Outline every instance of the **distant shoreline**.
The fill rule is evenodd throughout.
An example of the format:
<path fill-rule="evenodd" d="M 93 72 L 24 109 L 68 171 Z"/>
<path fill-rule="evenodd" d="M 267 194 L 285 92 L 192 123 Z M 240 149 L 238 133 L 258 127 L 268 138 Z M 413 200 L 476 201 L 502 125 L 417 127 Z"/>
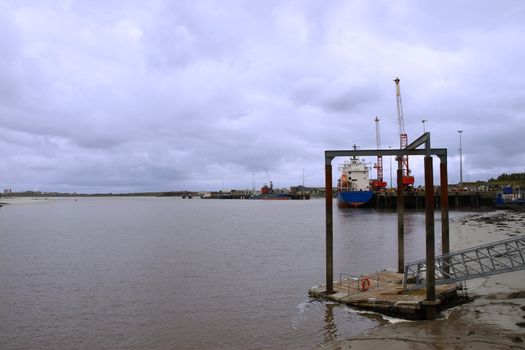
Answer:
<path fill-rule="evenodd" d="M 25 198 L 29 197 L 36 198 L 41 198 L 70 197 L 119 197 L 142 196 L 165 197 L 175 197 L 190 194 L 194 195 L 198 195 L 202 192 L 184 191 L 169 191 L 153 192 L 109 193 L 72 193 L 50 192 L 36 192 L 28 191 L 26 192 L 22 192 L 4 193 L 0 194 L 0 199 L 11 198 Z"/>

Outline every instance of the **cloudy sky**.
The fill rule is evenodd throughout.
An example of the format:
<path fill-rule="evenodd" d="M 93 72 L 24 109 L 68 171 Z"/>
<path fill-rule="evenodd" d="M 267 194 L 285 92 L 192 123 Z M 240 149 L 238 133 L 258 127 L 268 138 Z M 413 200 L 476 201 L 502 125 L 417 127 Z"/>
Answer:
<path fill-rule="evenodd" d="M 322 186 L 324 182 L 324 149 L 350 149 L 354 143 L 362 149 L 376 149 L 374 116 L 380 117 L 382 147 L 400 147 L 393 78 L 400 76 L 406 131 L 411 142 L 425 130 L 431 133 L 432 146 L 449 149 L 449 182 L 459 182 L 459 130 L 463 130 L 463 181 L 484 180 L 506 172 L 525 172 L 525 1 L 278 1 L 202 0 L 180 1 L 73 1 L 0 1 L 0 11 L 0 186 L 17 190 L 108 192 L 183 190 L 212 190 L 259 187 L 270 178 L 279 187 L 302 184 Z M 422 159 L 412 159 L 416 185 L 422 183 Z M 389 181 L 389 158 L 385 162 L 385 178 Z"/>

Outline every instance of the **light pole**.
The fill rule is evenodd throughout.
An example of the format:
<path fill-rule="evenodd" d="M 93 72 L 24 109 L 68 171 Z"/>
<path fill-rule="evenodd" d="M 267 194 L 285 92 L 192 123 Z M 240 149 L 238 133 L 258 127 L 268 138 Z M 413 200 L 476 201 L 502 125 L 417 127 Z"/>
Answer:
<path fill-rule="evenodd" d="M 423 125 L 423 133 L 427 132 L 426 131 L 425 128 L 425 123 L 429 120 L 421 120 L 421 121 Z"/>
<path fill-rule="evenodd" d="M 255 191 L 255 185 L 254 178 L 254 174 L 253 172 L 251 173 L 252 177 L 252 193 L 256 192 Z"/>
<path fill-rule="evenodd" d="M 390 173 L 390 185 L 391 189 L 393 187 L 392 180 L 392 156 L 389 157 L 390 165 L 390 169 L 389 167 Z M 391 146 L 389 146 L 389 149 L 391 149 Z"/>
<path fill-rule="evenodd" d="M 304 190 L 304 168 L 302 168 L 302 182 L 303 192 Z"/>
<path fill-rule="evenodd" d="M 458 130 L 459 136 L 460 146 L 459 150 L 460 154 L 460 188 L 463 188 L 463 182 L 462 159 L 462 134 L 463 130 Z"/>

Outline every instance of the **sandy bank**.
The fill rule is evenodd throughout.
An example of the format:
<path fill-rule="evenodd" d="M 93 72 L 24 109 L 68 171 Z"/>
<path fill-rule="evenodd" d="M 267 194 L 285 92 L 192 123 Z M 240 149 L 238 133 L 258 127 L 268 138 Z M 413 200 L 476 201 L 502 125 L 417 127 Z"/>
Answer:
<path fill-rule="evenodd" d="M 5 205 L 23 205 L 30 204 L 45 203 L 51 201 L 75 201 L 81 199 L 85 199 L 86 198 L 70 196 L 62 197 L 58 197 L 54 196 L 50 197 L 45 197 L 0 197 L 0 206 Z"/>
<path fill-rule="evenodd" d="M 45 202 L 51 199 L 44 197 L 1 197 L 0 200 L 0 205 L 12 205 L 29 204 Z"/>
<path fill-rule="evenodd" d="M 525 270 L 467 281 L 468 293 L 474 300 L 470 303 L 442 312 L 440 319 L 433 321 L 404 322 L 382 326 L 347 340 L 339 341 L 322 348 L 335 349 L 378 349 L 388 347 L 389 350 L 404 349 L 525 349 Z M 503 210 L 466 217 L 450 223 L 451 245 L 453 251 L 525 234 L 525 212 L 517 212 Z"/>

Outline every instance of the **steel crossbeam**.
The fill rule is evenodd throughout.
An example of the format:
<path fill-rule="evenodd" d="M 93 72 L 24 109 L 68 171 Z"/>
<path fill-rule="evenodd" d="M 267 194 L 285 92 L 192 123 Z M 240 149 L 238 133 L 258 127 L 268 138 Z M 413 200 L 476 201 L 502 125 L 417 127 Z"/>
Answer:
<path fill-rule="evenodd" d="M 525 235 L 518 237 L 483 245 L 442 255 L 435 258 L 435 284 L 441 284 L 454 283 L 470 279 L 525 269 Z M 406 264 L 404 274 L 403 285 L 406 289 L 407 284 L 414 284 L 415 288 L 426 284 L 426 275 L 427 271 L 426 258 Z"/>

